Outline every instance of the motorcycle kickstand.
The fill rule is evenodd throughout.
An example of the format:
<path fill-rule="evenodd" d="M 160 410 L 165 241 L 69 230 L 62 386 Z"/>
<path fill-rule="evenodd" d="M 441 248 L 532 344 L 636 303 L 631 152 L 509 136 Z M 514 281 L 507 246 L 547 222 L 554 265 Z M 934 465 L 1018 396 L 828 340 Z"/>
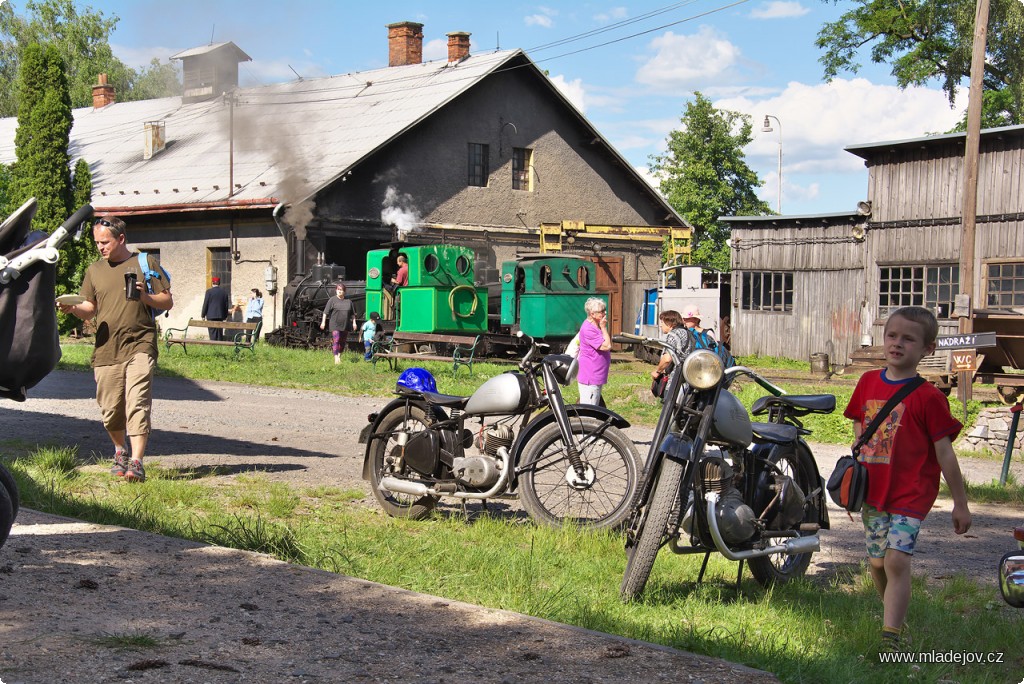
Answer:
<path fill-rule="evenodd" d="M 711 552 L 706 552 L 704 557 L 697 581 L 698 584 L 702 582 L 706 569 Z"/>
<path fill-rule="evenodd" d="M 739 592 L 743 573 L 744 565 L 744 560 L 741 559 L 738 564 L 738 569 L 736 581 L 736 591 Z"/>

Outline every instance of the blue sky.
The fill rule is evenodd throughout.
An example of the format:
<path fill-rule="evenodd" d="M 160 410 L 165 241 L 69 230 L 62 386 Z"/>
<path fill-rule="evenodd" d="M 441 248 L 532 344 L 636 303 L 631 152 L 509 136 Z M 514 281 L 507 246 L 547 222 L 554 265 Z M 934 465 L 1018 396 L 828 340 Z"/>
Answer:
<path fill-rule="evenodd" d="M 444 2 L 292 0 L 285 2 L 226 0 L 102 0 L 80 2 L 121 19 L 111 39 L 115 54 L 133 67 L 212 41 L 233 41 L 254 59 L 240 68 L 243 86 L 294 80 L 296 72 L 306 78 L 379 68 L 388 64 L 386 24 L 406 20 L 424 23 L 424 59 L 446 59 L 447 32 L 471 32 L 471 52 L 484 53 L 496 49 L 522 48 L 550 76 L 606 138 L 636 167 L 645 172 L 652 154 L 662 153 L 668 132 L 678 127 L 686 104 L 698 90 L 720 107 L 749 114 L 754 120 L 754 140 L 746 149 L 748 163 L 766 183 L 759 192 L 774 209 L 777 203 L 780 126 L 783 157 L 782 212 L 791 215 L 853 210 L 867 192 L 867 175 L 862 160 L 842 150 L 845 145 L 913 137 L 950 129 L 966 106 L 966 91 L 953 110 L 937 86 L 899 91 L 885 66 L 871 65 L 865 53 L 862 72 L 824 84 L 815 39 L 822 24 L 839 16 L 850 3 L 831 4 L 820 0 L 710 0 L 630 2 L 491 2 L 448 0 Z M 760 131 L 766 114 L 772 115 L 773 133 Z"/>

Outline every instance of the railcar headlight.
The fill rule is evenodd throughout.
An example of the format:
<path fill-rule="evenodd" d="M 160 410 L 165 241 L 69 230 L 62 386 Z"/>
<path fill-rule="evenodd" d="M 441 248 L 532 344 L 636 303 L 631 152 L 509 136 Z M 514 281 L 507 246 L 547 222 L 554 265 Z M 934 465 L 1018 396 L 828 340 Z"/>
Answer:
<path fill-rule="evenodd" d="M 717 354 L 708 350 L 697 350 L 687 356 L 683 363 L 682 370 L 684 379 L 693 387 L 702 390 L 708 389 L 716 385 L 721 379 L 723 375 L 723 367 L 720 359 Z"/>

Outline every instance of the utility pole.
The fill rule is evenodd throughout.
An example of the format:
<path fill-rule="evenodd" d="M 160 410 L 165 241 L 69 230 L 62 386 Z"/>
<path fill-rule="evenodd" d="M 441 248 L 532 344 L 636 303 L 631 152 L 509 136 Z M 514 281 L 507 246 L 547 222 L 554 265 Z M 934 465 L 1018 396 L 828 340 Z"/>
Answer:
<path fill-rule="evenodd" d="M 964 185 L 962 201 L 962 238 L 959 270 L 960 280 L 960 293 L 969 296 L 967 311 L 960 311 L 959 325 L 960 333 L 973 333 L 973 311 L 975 304 L 974 290 L 975 274 L 975 248 L 980 131 L 988 17 L 989 13 L 989 0 L 977 0 L 973 44 L 964 164 Z M 971 398 L 972 373 L 964 372 L 958 379 L 958 396 L 964 403 Z"/>

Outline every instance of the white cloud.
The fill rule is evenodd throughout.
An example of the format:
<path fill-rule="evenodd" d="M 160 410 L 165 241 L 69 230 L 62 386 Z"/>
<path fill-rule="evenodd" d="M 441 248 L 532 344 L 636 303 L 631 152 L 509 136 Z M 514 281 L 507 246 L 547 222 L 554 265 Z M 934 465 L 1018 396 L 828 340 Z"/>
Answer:
<path fill-rule="evenodd" d="M 741 50 L 713 28 L 703 25 L 695 35 L 677 35 L 670 31 L 652 40 L 649 46 L 655 53 L 637 70 L 636 80 L 643 84 L 662 89 L 691 90 L 696 86 L 710 82 L 731 80 L 735 78 L 732 72 L 741 58 Z"/>
<path fill-rule="evenodd" d="M 649 167 L 645 166 L 634 166 L 634 168 L 639 175 L 661 196 L 660 185 L 660 179 L 652 173 Z"/>
<path fill-rule="evenodd" d="M 753 121 L 753 140 L 746 150 L 748 156 L 769 163 L 777 158 L 779 129 L 775 120 L 770 122 L 775 131 L 769 133 L 760 131 L 765 115 L 769 113 L 781 122 L 784 170 L 807 173 L 863 170 L 863 161 L 842 149 L 851 144 L 918 137 L 950 129 L 961 116 L 962 109 L 951 109 L 942 90 L 915 87 L 902 90 L 895 86 L 874 84 L 864 78 L 838 79 L 826 84 L 789 83 L 783 92 L 772 98 L 756 101 L 744 97 L 714 101 L 715 107 L 749 114 Z"/>
<path fill-rule="evenodd" d="M 776 19 L 791 18 L 803 16 L 809 13 L 810 9 L 804 6 L 799 2 L 780 0 L 773 0 L 761 4 L 753 9 L 749 16 L 754 19 Z"/>
<path fill-rule="evenodd" d="M 447 60 L 448 54 L 448 44 L 446 39 L 434 39 L 425 43 L 423 47 L 422 56 L 424 61 L 429 61 L 442 59 Z"/>
<path fill-rule="evenodd" d="M 527 15 L 524 19 L 525 24 L 529 26 L 540 26 L 544 28 L 551 28 L 554 24 L 553 18 L 558 14 L 557 10 L 551 8 L 540 6 L 538 14 Z"/>
<path fill-rule="evenodd" d="M 614 7 L 607 11 L 598 14 L 593 17 L 594 20 L 599 23 L 608 23 L 620 21 L 628 17 L 628 8 L 619 6 L 621 7 Z"/>
<path fill-rule="evenodd" d="M 561 75 L 550 77 L 552 82 L 565 97 L 578 109 L 584 113 L 587 100 L 586 93 L 581 79 L 574 79 L 568 82 L 565 77 Z"/>

